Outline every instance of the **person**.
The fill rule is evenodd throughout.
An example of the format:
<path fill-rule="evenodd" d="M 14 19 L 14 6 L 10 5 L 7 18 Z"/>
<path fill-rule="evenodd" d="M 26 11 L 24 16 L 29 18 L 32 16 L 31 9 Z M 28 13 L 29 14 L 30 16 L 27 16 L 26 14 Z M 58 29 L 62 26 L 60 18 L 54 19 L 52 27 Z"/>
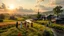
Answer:
<path fill-rule="evenodd" d="M 24 23 L 25 29 L 26 27 L 26 20 Z"/>
<path fill-rule="evenodd" d="M 31 23 L 31 27 L 33 27 L 33 23 Z"/>
<path fill-rule="evenodd" d="M 18 28 L 18 20 L 16 23 L 16 28 Z"/>
<path fill-rule="evenodd" d="M 26 29 L 30 28 L 29 27 L 29 24 L 28 23 Z"/>
<path fill-rule="evenodd" d="M 22 28 L 22 21 L 20 24 L 20 28 Z"/>

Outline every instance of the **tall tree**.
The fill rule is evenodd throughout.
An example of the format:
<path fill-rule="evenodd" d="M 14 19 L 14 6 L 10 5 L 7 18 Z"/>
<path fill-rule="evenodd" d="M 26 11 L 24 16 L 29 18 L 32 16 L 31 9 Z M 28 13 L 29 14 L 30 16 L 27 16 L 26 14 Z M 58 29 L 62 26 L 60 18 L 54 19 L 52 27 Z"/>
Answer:
<path fill-rule="evenodd" d="M 47 15 L 47 20 L 49 20 L 49 24 L 51 24 L 52 20 L 54 17 L 54 15 L 49 15 L 48 17 Z"/>
<path fill-rule="evenodd" d="M 37 18 L 40 19 L 41 17 L 41 15 L 38 11 Z"/>
<path fill-rule="evenodd" d="M 57 15 L 58 18 L 59 13 L 63 12 L 62 7 L 63 6 L 57 6 L 53 9 L 54 13 L 55 14 Z"/>

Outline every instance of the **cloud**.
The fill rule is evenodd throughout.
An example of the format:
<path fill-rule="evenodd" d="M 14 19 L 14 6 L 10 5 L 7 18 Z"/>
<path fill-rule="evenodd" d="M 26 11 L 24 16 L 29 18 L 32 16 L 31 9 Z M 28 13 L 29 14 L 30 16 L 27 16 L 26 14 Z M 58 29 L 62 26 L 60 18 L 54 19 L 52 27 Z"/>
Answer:
<path fill-rule="evenodd" d="M 58 5 L 56 5 L 56 0 L 48 0 L 48 2 L 44 3 L 45 8 L 46 7 L 50 7 L 52 8 Z"/>
<path fill-rule="evenodd" d="M 35 12 L 31 9 L 23 9 L 23 7 L 20 7 L 18 10 L 18 11 L 23 12 Z"/>
<path fill-rule="evenodd" d="M 64 6 L 64 0 L 49 0 L 50 2 L 46 4 L 49 5 L 50 7 L 54 7 L 58 5 L 63 6 Z"/>
<path fill-rule="evenodd" d="M 38 5 L 40 6 L 34 6 L 39 8 L 38 9 L 41 11 L 39 12 L 43 12 L 48 11 L 53 9 L 50 7 L 46 7 L 42 5 Z"/>
<path fill-rule="evenodd" d="M 64 6 L 64 0 L 56 0 L 56 4 L 59 5 Z"/>
<path fill-rule="evenodd" d="M 45 0 L 36 0 L 38 4 L 39 3 L 43 1 Z"/>
<path fill-rule="evenodd" d="M 40 0 L 36 0 L 39 1 L 39 4 L 37 3 L 38 4 L 34 7 L 41 9 L 40 10 L 44 11 L 51 10 L 49 11 L 54 10 L 52 9 L 59 5 L 63 7 L 64 9 L 64 0 L 44 0 L 43 3 L 45 4 L 40 4 L 40 2 L 43 2 Z M 45 3 L 45 2 L 46 2 L 47 3 Z"/>
<path fill-rule="evenodd" d="M 23 7 L 19 7 L 21 8 L 17 9 L 16 13 L 19 14 L 24 15 L 35 14 L 37 13 L 35 12 L 31 9 L 23 9 Z"/>
<path fill-rule="evenodd" d="M 42 5 L 40 5 L 39 8 L 43 11 L 48 11 L 53 9 L 50 7 L 46 7 Z"/>
<path fill-rule="evenodd" d="M 48 2 L 43 4 L 43 6 L 47 7 L 48 9 L 52 9 L 57 6 L 59 5 L 63 7 L 64 9 L 64 0 L 49 0 Z"/>

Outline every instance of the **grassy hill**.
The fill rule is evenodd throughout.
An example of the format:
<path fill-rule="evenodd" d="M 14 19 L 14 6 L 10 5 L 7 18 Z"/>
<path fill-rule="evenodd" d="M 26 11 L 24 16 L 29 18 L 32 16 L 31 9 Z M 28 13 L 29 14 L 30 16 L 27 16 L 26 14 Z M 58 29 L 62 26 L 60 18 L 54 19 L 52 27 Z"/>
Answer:
<path fill-rule="evenodd" d="M 34 23 L 34 26 L 32 27 L 28 27 L 30 28 L 26 29 L 23 24 L 22 28 L 20 28 L 20 24 L 18 28 L 15 27 L 15 25 L 9 25 L 4 27 L 4 26 L 0 28 L 0 35 L 3 36 L 18 36 L 19 32 L 22 36 L 46 36 L 48 33 L 49 36 L 53 36 L 53 33 L 50 28 L 47 27 L 39 24 L 38 23 Z"/>

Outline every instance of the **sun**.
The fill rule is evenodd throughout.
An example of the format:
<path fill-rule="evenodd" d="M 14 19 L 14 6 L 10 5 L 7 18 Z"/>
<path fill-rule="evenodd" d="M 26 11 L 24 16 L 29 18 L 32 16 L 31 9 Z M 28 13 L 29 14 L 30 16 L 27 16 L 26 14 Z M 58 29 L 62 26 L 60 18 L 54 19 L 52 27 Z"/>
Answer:
<path fill-rule="evenodd" d="M 12 4 L 10 5 L 9 6 L 9 10 L 14 10 L 15 8 L 16 7 Z"/>

